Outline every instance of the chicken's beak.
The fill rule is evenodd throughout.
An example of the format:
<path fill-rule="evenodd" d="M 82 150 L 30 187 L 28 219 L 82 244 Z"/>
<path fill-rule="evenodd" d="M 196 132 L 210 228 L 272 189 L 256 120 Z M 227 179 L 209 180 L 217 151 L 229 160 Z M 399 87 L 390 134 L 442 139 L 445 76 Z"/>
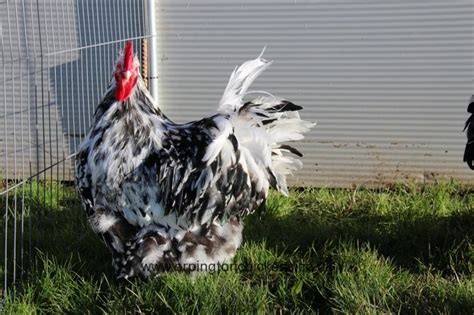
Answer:
<path fill-rule="evenodd" d="M 127 81 L 128 81 L 132 74 L 131 71 L 125 71 L 123 75 L 124 79 Z"/>

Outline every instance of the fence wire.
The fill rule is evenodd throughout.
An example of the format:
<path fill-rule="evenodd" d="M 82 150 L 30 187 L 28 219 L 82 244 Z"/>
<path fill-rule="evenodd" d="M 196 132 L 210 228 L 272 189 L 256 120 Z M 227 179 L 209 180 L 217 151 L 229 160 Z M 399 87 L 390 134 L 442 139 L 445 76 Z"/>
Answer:
<path fill-rule="evenodd" d="M 95 107 L 102 96 L 109 82 L 117 54 L 126 40 L 132 40 L 138 49 L 142 46 L 141 41 L 148 36 L 144 0 L 10 0 L 0 2 L 1 79 L 0 96 L 0 120 L 3 124 L 0 131 L 0 205 L 3 212 L 1 219 L 3 234 L 1 243 L 3 256 L 0 263 L 0 275 L 2 279 L 2 295 L 24 276 L 34 256 L 36 246 L 31 237 L 37 233 L 42 233 L 42 222 L 50 219 L 52 205 L 74 197 L 74 190 L 57 189 L 56 184 L 69 185 L 73 179 L 74 155 L 82 139 L 88 131 Z M 54 238 L 54 231 L 49 231 L 50 235 Z"/>

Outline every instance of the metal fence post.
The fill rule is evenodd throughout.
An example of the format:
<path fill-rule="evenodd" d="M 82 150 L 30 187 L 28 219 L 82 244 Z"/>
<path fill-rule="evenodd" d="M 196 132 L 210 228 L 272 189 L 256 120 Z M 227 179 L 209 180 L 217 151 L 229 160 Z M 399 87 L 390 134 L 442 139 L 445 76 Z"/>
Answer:
<path fill-rule="evenodd" d="M 156 25 L 156 5 L 155 0 L 148 0 L 147 9 L 149 39 L 148 40 L 149 45 L 148 49 L 149 61 L 149 67 L 148 82 L 149 90 L 154 99 L 158 101 L 158 82 L 157 78 L 158 74 L 158 53 L 157 48 Z"/>

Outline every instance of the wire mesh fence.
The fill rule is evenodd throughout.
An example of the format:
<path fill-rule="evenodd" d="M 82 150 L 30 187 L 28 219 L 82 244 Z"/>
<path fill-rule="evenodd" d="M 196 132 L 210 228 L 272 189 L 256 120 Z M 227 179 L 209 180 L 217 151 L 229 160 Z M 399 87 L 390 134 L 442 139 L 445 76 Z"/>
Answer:
<path fill-rule="evenodd" d="M 0 131 L 0 204 L 3 214 L 1 219 L 2 231 L 0 272 L 3 296 L 24 275 L 34 256 L 35 250 L 32 235 L 43 232 L 41 223 L 50 218 L 49 208 L 52 204 L 61 202 L 74 196 L 74 189 L 68 193 L 55 187 L 55 183 L 72 184 L 73 176 L 74 153 L 88 130 L 95 107 L 108 85 L 117 54 L 126 40 L 133 40 L 136 47 L 140 48 L 143 40 L 149 36 L 145 1 L 137 0 L 0 0 L 0 31 L 2 71 L 0 75 L 2 85 L 0 89 L 0 120 L 3 124 Z M 54 238 L 54 230 L 50 235 Z"/>

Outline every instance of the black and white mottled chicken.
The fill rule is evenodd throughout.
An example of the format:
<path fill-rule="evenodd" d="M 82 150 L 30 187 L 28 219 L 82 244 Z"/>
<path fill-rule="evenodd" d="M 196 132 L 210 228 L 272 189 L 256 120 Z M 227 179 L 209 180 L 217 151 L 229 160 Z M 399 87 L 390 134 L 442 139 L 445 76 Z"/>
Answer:
<path fill-rule="evenodd" d="M 467 110 L 471 115 L 467 120 L 465 124 L 464 130 L 468 129 L 467 130 L 466 134 L 467 136 L 467 141 L 464 153 L 464 156 L 463 161 L 466 162 L 471 170 L 474 170 L 473 159 L 474 161 L 474 95 L 472 95 Z"/>
<path fill-rule="evenodd" d="M 288 195 L 286 176 L 302 166 L 300 152 L 284 142 L 304 139 L 303 135 L 315 124 L 301 120 L 297 112 L 301 107 L 263 92 L 257 92 L 258 98 L 246 102 L 243 98 L 256 92 L 248 92 L 249 85 L 272 63 L 260 57 L 246 62 L 234 70 L 227 85 L 216 114 L 198 121 L 182 124 L 174 123 L 163 114 L 145 87 L 138 71 L 139 63 L 131 43 L 127 43 L 117 62 L 114 77 L 101 103 L 97 106 L 90 131 L 80 146 L 76 161 L 76 183 L 92 227 L 104 240 L 112 252 L 114 269 L 118 277 L 147 276 L 167 270 L 193 270 L 197 265 L 230 262 L 242 241 L 242 218 L 255 210 L 265 202 L 270 187 Z"/>

